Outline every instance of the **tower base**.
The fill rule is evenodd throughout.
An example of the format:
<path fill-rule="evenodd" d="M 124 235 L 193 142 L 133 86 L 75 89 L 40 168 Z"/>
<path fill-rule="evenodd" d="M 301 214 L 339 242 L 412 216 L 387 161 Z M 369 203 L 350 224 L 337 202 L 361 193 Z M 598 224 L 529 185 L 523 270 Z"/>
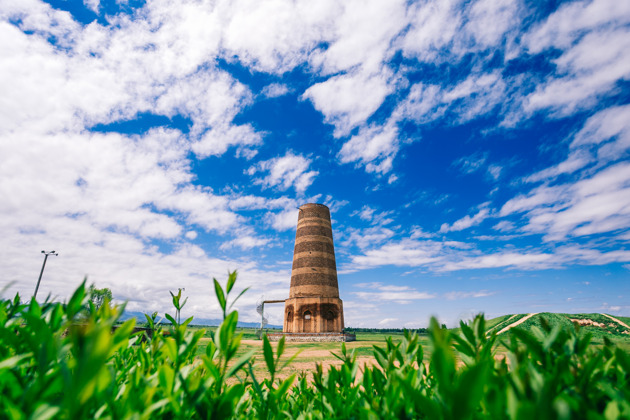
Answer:
<path fill-rule="evenodd" d="M 296 297 L 285 300 L 285 309 L 283 331 L 284 334 L 309 334 L 332 333 L 341 333 L 344 328 L 344 324 L 343 307 L 341 299 L 328 297 Z"/>

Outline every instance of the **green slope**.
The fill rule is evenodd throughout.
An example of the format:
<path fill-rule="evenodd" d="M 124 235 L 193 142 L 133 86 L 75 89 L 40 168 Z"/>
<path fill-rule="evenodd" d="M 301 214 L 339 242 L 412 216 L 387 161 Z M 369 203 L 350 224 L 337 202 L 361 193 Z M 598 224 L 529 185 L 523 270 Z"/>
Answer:
<path fill-rule="evenodd" d="M 533 328 L 542 328 L 545 322 L 552 328 L 560 325 L 565 328 L 574 328 L 574 320 L 581 320 L 585 323 L 594 323 L 591 325 L 581 325 L 579 328 L 582 333 L 588 333 L 592 334 L 594 343 L 601 343 L 606 338 L 615 341 L 620 341 L 627 342 L 630 346 L 630 330 L 615 322 L 609 318 L 599 313 L 584 314 L 540 313 L 533 316 L 521 324 L 512 328 L 516 328 L 529 331 Z M 487 331 L 498 331 L 506 326 L 511 324 L 526 316 L 528 314 L 520 314 L 516 316 L 508 315 L 491 319 L 487 321 Z M 614 317 L 629 325 L 630 318 L 626 317 Z M 509 330 L 500 336 L 508 340 L 510 331 Z"/>

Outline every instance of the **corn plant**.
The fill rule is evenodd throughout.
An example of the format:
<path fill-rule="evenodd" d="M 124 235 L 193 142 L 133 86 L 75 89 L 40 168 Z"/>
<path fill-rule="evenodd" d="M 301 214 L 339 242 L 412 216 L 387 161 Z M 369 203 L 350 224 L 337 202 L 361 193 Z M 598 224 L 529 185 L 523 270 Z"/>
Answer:
<path fill-rule="evenodd" d="M 460 332 L 448 331 L 432 318 L 429 333 L 432 352 L 427 358 L 417 335 L 407 332 L 399 343 L 387 338 L 384 347 L 373 346 L 374 365 L 359 366 L 355 353 L 342 344 L 336 356 L 342 363 L 326 370 L 320 363 L 309 381 L 305 374 L 278 380 L 278 375 L 295 357 L 283 359 L 287 344 L 281 339 L 275 351 L 265 335 L 262 339 L 263 361 L 255 361 L 251 352 L 238 357 L 242 334 L 237 334 L 238 312 L 231 309 L 243 291 L 234 299 L 230 298 L 238 275 L 232 271 L 224 287 L 213 278 L 214 291 L 224 318 L 220 326 L 212 332 L 204 353 L 199 356 L 200 341 L 205 331 L 188 329 L 192 317 L 180 322 L 178 316 L 163 315 L 172 322 L 170 327 L 162 327 L 155 313 L 146 317 L 149 332 L 134 333 L 135 320 L 117 324 L 125 306 L 90 307 L 84 281 L 66 303 L 40 302 L 21 303 L 19 296 L 0 302 L 0 419 L 224 419 L 228 418 L 289 419 L 496 419 L 630 419 L 630 355 L 610 342 L 599 348 L 591 344 L 592 337 L 575 328 L 545 324 L 528 330 L 515 328 L 508 339 L 500 342 L 495 332 L 487 333 L 483 315 L 460 325 Z M 265 379 L 260 380 L 254 373 L 254 365 L 266 368 Z M 173 295 L 176 313 L 181 309 L 180 296 Z"/>

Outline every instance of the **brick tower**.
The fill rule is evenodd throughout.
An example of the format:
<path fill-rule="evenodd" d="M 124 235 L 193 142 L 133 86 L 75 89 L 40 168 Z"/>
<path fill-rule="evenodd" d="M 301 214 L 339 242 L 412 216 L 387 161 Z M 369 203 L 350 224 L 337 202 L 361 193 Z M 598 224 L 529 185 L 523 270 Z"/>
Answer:
<path fill-rule="evenodd" d="M 289 298 L 285 302 L 283 333 L 305 333 L 310 334 L 333 333 L 341 333 L 344 327 L 344 321 L 342 301 L 339 297 L 339 293 L 330 214 L 329 208 L 321 204 L 309 203 L 302 205 L 299 209 Z"/>

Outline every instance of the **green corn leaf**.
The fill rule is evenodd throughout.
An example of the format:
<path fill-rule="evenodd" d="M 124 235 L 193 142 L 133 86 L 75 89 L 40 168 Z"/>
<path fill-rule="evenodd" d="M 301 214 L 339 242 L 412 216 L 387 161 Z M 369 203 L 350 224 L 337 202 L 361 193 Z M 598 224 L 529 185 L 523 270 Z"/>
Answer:
<path fill-rule="evenodd" d="M 476 345 L 476 338 L 474 333 L 471 327 L 462 321 L 460 321 L 460 327 L 462 332 L 468 341 L 468 342 L 473 349 Z"/>
<path fill-rule="evenodd" d="M 250 376 L 252 379 L 252 385 L 259 398 L 264 398 L 262 389 L 254 374 L 253 369 L 253 368 L 251 361 L 248 365 L 248 369 L 250 374 Z"/>
<path fill-rule="evenodd" d="M 33 356 L 33 353 L 27 353 L 25 354 L 17 355 L 6 359 L 0 362 L 0 370 L 7 369 L 11 369 L 15 367 L 19 364 L 21 360 L 29 358 Z"/>
<path fill-rule="evenodd" d="M 231 366 L 226 375 L 227 378 L 231 377 L 241 369 L 245 365 L 248 363 L 256 352 L 256 350 L 251 350 L 242 356 Z"/>
<path fill-rule="evenodd" d="M 283 399 L 289 388 L 293 383 L 297 374 L 295 373 L 294 373 L 281 383 L 280 385 L 275 392 L 275 395 L 278 400 Z"/>
<path fill-rule="evenodd" d="M 302 351 L 303 350 L 299 350 L 285 361 L 281 367 L 278 369 L 281 370 L 283 369 L 292 363 L 299 355 Z"/>
<path fill-rule="evenodd" d="M 228 295 L 231 291 L 237 279 L 237 272 L 235 269 L 234 271 L 228 273 L 228 279 L 226 288 L 226 292 Z"/>
<path fill-rule="evenodd" d="M 217 330 L 215 334 L 215 343 L 219 349 L 221 353 L 225 355 L 229 348 L 229 344 L 234 334 L 238 320 L 238 312 L 231 312 L 225 319 L 222 323 Z"/>
<path fill-rule="evenodd" d="M 630 354 L 626 351 L 619 347 L 618 346 L 615 350 L 615 357 L 620 366 L 622 367 L 625 372 L 626 375 L 630 375 Z"/>
<path fill-rule="evenodd" d="M 155 324 L 154 325 L 154 321 L 151 317 L 150 318 L 148 314 L 144 314 L 145 317 L 149 326 L 149 328 L 153 329 Z"/>
<path fill-rule="evenodd" d="M 243 294 L 249 290 L 249 287 L 246 288 L 240 292 L 238 296 L 233 300 L 229 308 L 231 311 L 231 309 L 236 302 Z"/>
<path fill-rule="evenodd" d="M 46 420 L 55 418 L 59 412 L 61 408 L 45 404 L 38 406 L 33 413 L 31 418 L 39 420 Z"/>
<path fill-rule="evenodd" d="M 195 318 L 192 316 L 188 318 L 182 323 L 182 326 L 186 326 Z"/>
<path fill-rule="evenodd" d="M 176 320 L 169 314 L 167 313 L 165 313 L 165 317 L 170 321 L 172 325 L 176 326 L 177 324 Z"/>
<path fill-rule="evenodd" d="M 66 311 L 68 318 L 73 319 L 83 308 L 83 302 L 86 296 L 85 286 L 87 279 L 86 277 L 80 286 L 76 289 L 66 306 Z"/>
<path fill-rule="evenodd" d="M 215 279 L 213 279 L 215 290 L 215 294 L 219 302 L 221 309 L 222 309 L 224 318 L 225 318 L 226 314 L 226 298 L 222 288 L 218 281 Z"/>
<path fill-rule="evenodd" d="M 273 354 L 273 350 L 271 346 L 268 338 L 266 334 L 263 337 L 263 353 L 266 364 L 268 369 L 272 376 L 275 374 L 275 367 Z"/>
<path fill-rule="evenodd" d="M 284 351 L 285 343 L 285 338 L 286 337 L 282 336 L 278 343 L 276 352 L 277 356 L 277 360 L 279 360 Z"/>

